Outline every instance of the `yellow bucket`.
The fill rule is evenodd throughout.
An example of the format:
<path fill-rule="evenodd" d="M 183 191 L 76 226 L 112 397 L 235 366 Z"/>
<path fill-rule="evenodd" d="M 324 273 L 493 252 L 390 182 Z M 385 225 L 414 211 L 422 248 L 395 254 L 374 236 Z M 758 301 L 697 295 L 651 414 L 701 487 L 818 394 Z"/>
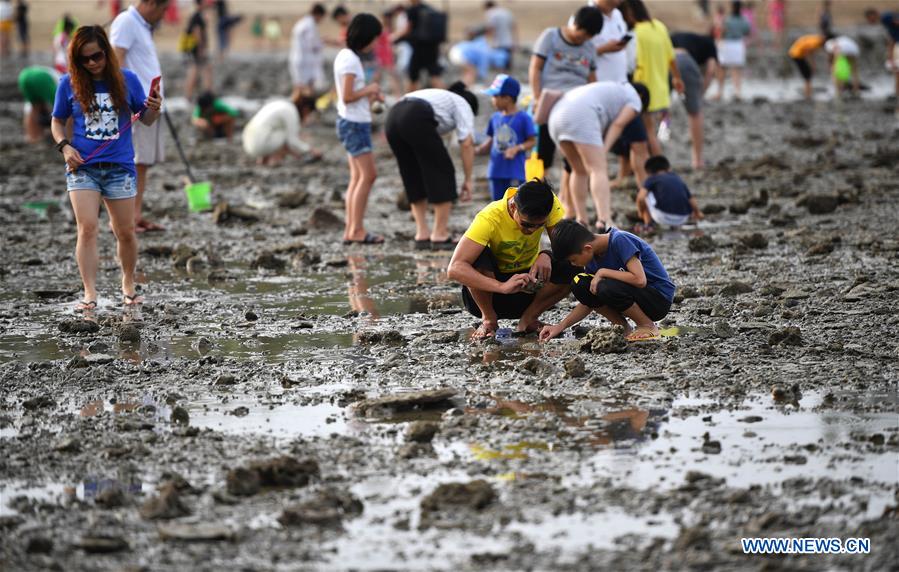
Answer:
<path fill-rule="evenodd" d="M 527 182 L 535 179 L 543 180 L 545 174 L 543 161 L 539 158 L 537 153 L 535 150 L 525 162 L 526 178 Z"/>

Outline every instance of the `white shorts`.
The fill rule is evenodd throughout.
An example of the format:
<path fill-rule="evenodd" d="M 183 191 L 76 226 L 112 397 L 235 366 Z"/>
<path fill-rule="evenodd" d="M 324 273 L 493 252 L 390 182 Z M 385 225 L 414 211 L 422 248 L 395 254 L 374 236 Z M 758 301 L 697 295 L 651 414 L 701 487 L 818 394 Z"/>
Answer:
<path fill-rule="evenodd" d="M 135 122 L 132 127 L 132 138 L 136 164 L 145 165 L 152 165 L 164 161 L 165 157 L 163 136 L 161 125 L 164 119 L 161 117 L 150 126 L 145 125 L 139 121 Z"/>
<path fill-rule="evenodd" d="M 656 208 L 656 198 L 652 193 L 648 193 L 646 197 L 647 206 L 652 220 L 658 224 L 677 227 L 685 224 L 689 221 L 690 215 L 688 214 L 684 215 L 678 214 L 667 213 Z"/>
<path fill-rule="evenodd" d="M 722 40 L 719 44 L 719 61 L 721 66 L 726 67 L 744 67 L 746 63 L 746 48 L 743 40 Z"/>

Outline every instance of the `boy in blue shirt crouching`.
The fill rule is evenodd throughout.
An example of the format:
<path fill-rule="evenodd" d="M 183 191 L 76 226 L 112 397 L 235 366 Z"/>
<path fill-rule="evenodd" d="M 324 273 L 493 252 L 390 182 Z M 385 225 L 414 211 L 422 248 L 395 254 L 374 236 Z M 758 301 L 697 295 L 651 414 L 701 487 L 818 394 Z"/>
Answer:
<path fill-rule="evenodd" d="M 630 233 L 613 228 L 606 234 L 595 234 L 576 221 L 565 219 L 556 225 L 552 238 L 553 257 L 558 260 L 566 260 L 576 266 L 585 267 L 586 273 L 577 274 L 572 285 L 572 292 L 579 303 L 559 324 L 544 326 L 539 336 L 541 341 L 549 340 L 582 320 L 594 311 L 604 316 L 614 324 L 624 326 L 628 341 L 641 341 L 659 338 L 659 331 L 655 322 L 665 317 L 669 311 L 674 297 L 675 286 L 655 252 L 644 240 Z M 635 329 L 630 326 L 628 318 L 635 323 Z"/>
<path fill-rule="evenodd" d="M 525 182 L 525 159 L 527 151 L 536 145 L 537 130 L 529 113 L 517 110 L 517 99 L 520 93 L 520 84 L 515 78 L 505 74 L 499 74 L 484 93 L 491 96 L 492 104 L 497 111 L 491 116 L 486 132 L 487 138 L 477 149 L 478 154 L 490 153 L 488 171 L 493 201 L 502 199 L 507 189 Z"/>

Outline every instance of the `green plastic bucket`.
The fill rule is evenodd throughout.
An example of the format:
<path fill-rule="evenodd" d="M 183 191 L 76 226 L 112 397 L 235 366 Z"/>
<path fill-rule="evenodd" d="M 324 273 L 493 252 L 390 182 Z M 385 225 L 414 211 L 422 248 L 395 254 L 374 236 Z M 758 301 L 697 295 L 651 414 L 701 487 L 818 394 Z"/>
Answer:
<path fill-rule="evenodd" d="M 190 212 L 200 212 L 210 210 L 212 207 L 210 198 L 212 187 L 211 182 L 207 181 L 203 181 L 189 184 L 184 188 L 187 199 Z"/>
<path fill-rule="evenodd" d="M 852 77 L 852 67 L 848 58 L 842 55 L 838 55 L 835 61 L 833 73 L 836 80 L 840 82 L 849 82 Z"/>

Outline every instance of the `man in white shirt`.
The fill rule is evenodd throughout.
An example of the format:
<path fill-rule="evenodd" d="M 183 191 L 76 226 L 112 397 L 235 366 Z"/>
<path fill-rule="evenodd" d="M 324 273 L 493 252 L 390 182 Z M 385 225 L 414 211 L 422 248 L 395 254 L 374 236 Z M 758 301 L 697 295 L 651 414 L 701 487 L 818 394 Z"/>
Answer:
<path fill-rule="evenodd" d="M 325 7 L 317 2 L 311 9 L 309 14 L 300 19 L 294 26 L 291 33 L 291 44 L 288 59 L 289 71 L 293 87 L 291 99 L 297 106 L 300 111 L 302 120 L 306 119 L 315 109 L 315 85 L 321 83 L 323 78 L 322 63 L 322 55 L 323 43 L 317 27 L 326 14 Z"/>
<path fill-rule="evenodd" d="M 603 26 L 601 32 L 591 40 L 596 48 L 596 81 L 611 81 L 619 83 L 627 82 L 628 67 L 626 50 L 628 42 L 623 40 L 628 33 L 628 28 L 621 13 L 617 7 L 622 0 L 591 0 L 588 4 L 596 6 L 603 14 Z"/>
<path fill-rule="evenodd" d="M 512 57 L 516 46 L 518 42 L 517 33 L 517 26 L 513 14 L 506 8 L 497 6 L 494 1 L 488 0 L 485 4 L 486 30 L 490 37 L 492 46 L 497 49 L 506 51 L 508 55 L 505 71 L 512 69 Z"/>
<path fill-rule="evenodd" d="M 149 93 L 150 84 L 154 78 L 161 76 L 161 69 L 152 35 L 153 28 L 163 17 L 170 0 L 140 0 L 138 4 L 119 14 L 112 23 L 110 37 L 111 43 L 121 66 L 134 72 L 140 80 L 145 92 Z M 161 225 L 148 221 L 142 217 L 142 203 L 146 185 L 148 169 L 153 165 L 164 160 L 164 147 L 160 121 L 148 126 L 136 121 L 132 128 L 133 132 L 132 137 L 135 154 L 137 178 L 137 193 L 135 203 L 135 220 L 137 232 L 165 230 Z M 160 83 L 160 96 L 164 88 Z"/>

